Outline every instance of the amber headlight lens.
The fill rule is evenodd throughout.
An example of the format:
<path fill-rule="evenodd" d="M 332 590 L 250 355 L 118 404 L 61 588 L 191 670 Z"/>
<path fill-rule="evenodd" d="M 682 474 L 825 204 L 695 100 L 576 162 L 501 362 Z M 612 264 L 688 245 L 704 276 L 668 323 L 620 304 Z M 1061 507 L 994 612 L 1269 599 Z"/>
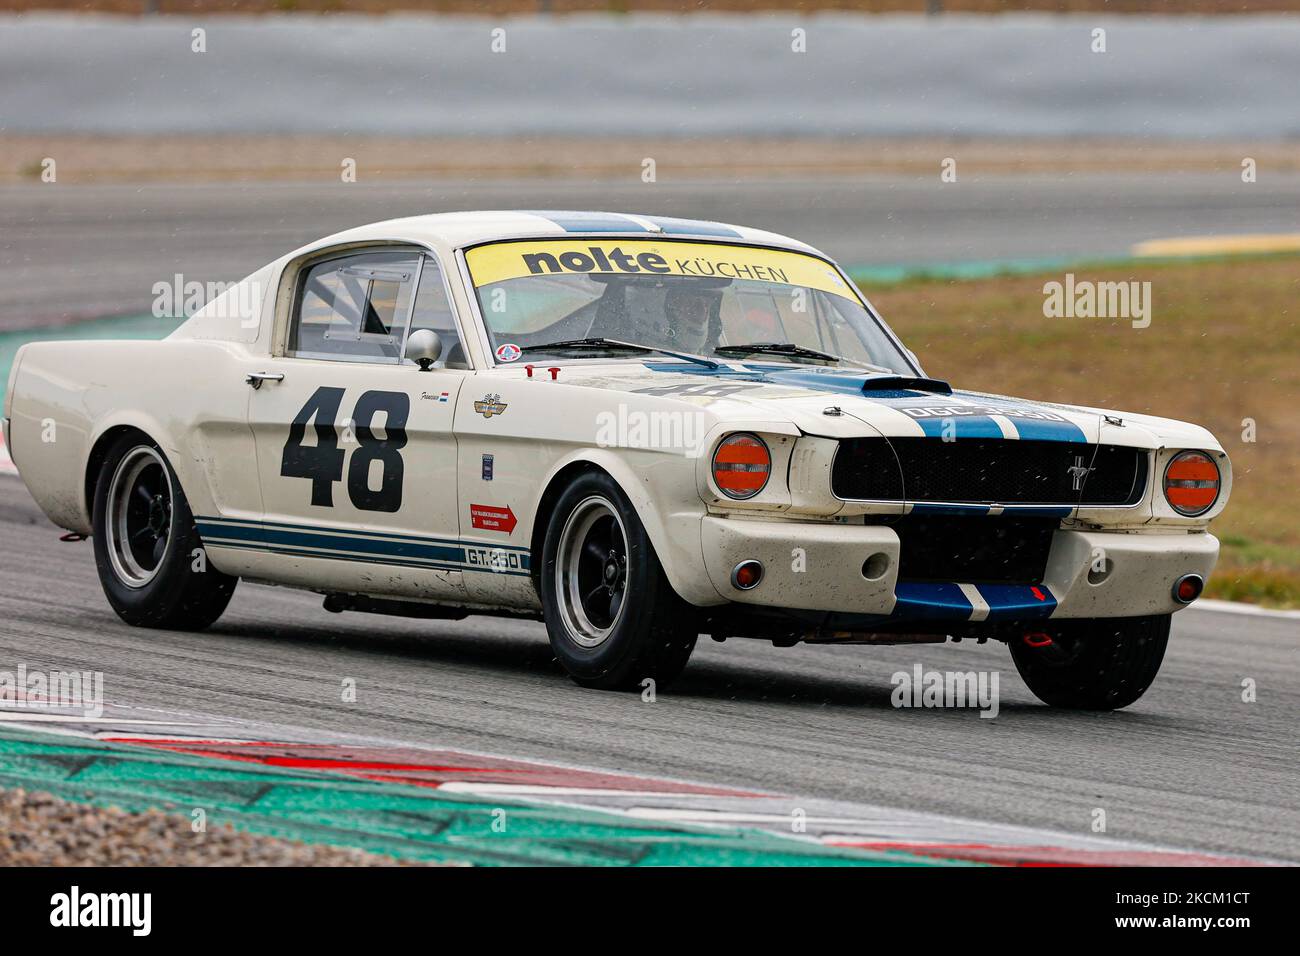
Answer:
<path fill-rule="evenodd" d="M 1181 515 L 1192 517 L 1200 515 L 1209 510 L 1217 500 L 1220 487 L 1220 473 L 1216 464 L 1208 454 L 1198 451 L 1184 451 L 1173 457 L 1166 468 L 1163 483 L 1165 497 L 1173 509 Z"/>
<path fill-rule="evenodd" d="M 771 459 L 769 449 L 761 439 L 754 435 L 746 433 L 738 433 L 730 436 L 720 443 L 713 456 L 712 468 L 714 480 L 718 488 L 729 498 L 741 500 L 751 498 L 759 493 L 766 486 L 771 470 Z"/>

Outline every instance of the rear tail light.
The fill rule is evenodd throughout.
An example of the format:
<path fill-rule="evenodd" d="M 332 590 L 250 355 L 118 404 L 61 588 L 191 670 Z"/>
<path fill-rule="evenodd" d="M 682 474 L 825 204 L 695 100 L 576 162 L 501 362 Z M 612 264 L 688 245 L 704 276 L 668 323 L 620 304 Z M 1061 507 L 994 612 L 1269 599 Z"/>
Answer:
<path fill-rule="evenodd" d="M 1220 473 L 1217 465 L 1208 454 L 1198 451 L 1184 451 L 1174 456 L 1166 468 L 1164 476 L 1164 494 L 1171 507 L 1180 515 L 1192 517 L 1202 514 L 1209 510 L 1217 500 L 1220 487 Z"/>
<path fill-rule="evenodd" d="M 720 443 L 713 456 L 712 468 L 715 485 L 729 498 L 741 500 L 755 496 L 766 486 L 771 470 L 771 457 L 767 445 L 757 436 L 746 433 L 738 433 L 730 436 Z"/>

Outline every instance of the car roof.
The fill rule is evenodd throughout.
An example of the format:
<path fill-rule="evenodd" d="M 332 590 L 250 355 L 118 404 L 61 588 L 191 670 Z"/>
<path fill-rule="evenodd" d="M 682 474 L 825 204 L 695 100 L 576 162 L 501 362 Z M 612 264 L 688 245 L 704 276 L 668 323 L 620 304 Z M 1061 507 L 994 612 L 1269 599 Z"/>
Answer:
<path fill-rule="evenodd" d="M 543 236 L 639 236 L 770 245 L 822 255 L 819 251 L 800 241 L 767 231 L 712 221 L 608 212 L 547 210 L 541 211 L 500 210 L 429 214 L 377 222 L 345 231 L 313 243 L 313 247 L 353 242 L 396 240 L 459 248 L 490 241 Z"/>

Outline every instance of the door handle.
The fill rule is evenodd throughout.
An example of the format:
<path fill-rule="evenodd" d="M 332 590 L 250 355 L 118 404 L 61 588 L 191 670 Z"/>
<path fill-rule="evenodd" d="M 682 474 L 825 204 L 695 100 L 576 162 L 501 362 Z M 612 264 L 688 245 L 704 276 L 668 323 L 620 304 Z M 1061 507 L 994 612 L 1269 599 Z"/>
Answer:
<path fill-rule="evenodd" d="M 285 377 L 283 373 L 275 372 L 250 372 L 246 378 L 246 383 L 256 390 L 266 381 L 281 382 Z"/>

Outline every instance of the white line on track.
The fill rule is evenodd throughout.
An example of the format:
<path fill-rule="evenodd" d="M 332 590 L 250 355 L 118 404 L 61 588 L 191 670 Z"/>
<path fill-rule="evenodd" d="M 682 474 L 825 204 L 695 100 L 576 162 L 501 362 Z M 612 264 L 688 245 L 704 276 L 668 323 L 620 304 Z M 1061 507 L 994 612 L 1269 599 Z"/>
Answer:
<path fill-rule="evenodd" d="M 718 799 L 718 795 L 713 793 L 683 793 L 674 791 L 630 790 L 607 788 L 580 788 L 556 786 L 477 783 L 470 781 L 454 781 L 438 784 L 437 789 L 443 792 L 457 792 L 483 795 L 528 796 L 544 795 L 551 796 L 635 796 L 639 798 L 704 799 Z M 764 795 L 740 793 L 736 795 L 727 795 L 731 798 L 758 797 Z"/>
<path fill-rule="evenodd" d="M 1288 619 L 1300 620 L 1300 610 L 1288 610 L 1264 608 L 1252 604 L 1212 599 L 1200 599 L 1190 606 L 1189 610 L 1201 610 Z"/>
<path fill-rule="evenodd" d="M 0 723 L 26 722 L 80 724 L 97 724 L 116 725 L 121 724 L 163 726 L 203 726 L 199 724 L 182 724 L 172 721 L 133 719 L 110 717 L 102 717 L 96 718 L 72 715 L 18 712 L 5 710 L 0 710 Z"/>

